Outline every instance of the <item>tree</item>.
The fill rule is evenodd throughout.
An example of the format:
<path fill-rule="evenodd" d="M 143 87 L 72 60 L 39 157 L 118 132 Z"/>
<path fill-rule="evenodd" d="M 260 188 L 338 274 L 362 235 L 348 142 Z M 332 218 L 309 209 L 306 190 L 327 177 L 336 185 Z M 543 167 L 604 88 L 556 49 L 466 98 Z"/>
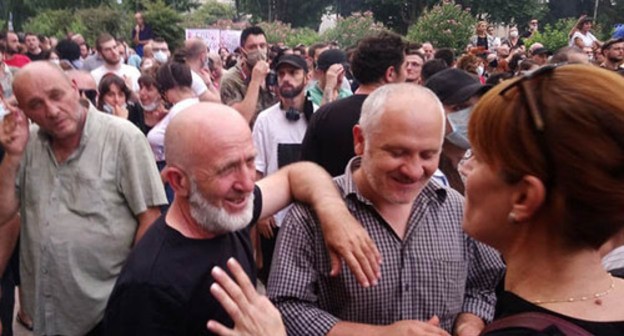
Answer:
<path fill-rule="evenodd" d="M 563 19 L 559 19 L 554 25 L 548 24 L 545 25 L 543 31 L 535 33 L 532 37 L 528 39 L 525 43 L 529 46 L 534 43 L 538 42 L 544 45 L 545 48 L 555 52 L 559 49 L 568 45 L 569 37 L 569 33 L 577 20 L 576 18 L 565 18 Z"/>
<path fill-rule="evenodd" d="M 264 30 L 267 37 L 267 42 L 273 44 L 281 42 L 290 47 L 293 47 L 301 43 L 308 46 L 317 42 L 320 41 L 320 37 L 318 33 L 308 28 L 292 28 L 290 24 L 279 22 L 281 21 L 274 21 L 272 22 L 261 22 L 257 24 Z"/>
<path fill-rule="evenodd" d="M 302 0 L 239 0 L 240 5 L 239 9 L 244 13 L 253 14 L 253 18 L 255 22 L 266 21 L 272 21 L 276 20 L 290 24 L 294 27 L 308 27 L 316 29 L 320 22 L 321 17 L 326 8 L 332 4 L 332 0 L 320 0 L 316 1 Z"/>
<path fill-rule="evenodd" d="M 396 31 L 401 34 L 405 34 L 410 26 L 415 22 L 418 17 L 422 14 L 424 9 L 440 2 L 440 0 L 414 0 L 410 1 L 400 0 L 365 0 L 366 6 L 374 13 L 375 19 L 381 22 L 386 26 Z"/>
<path fill-rule="evenodd" d="M 144 2 L 145 9 L 144 14 L 145 22 L 151 26 L 155 36 L 164 38 L 172 50 L 178 47 L 183 43 L 184 35 L 184 31 L 180 24 L 182 22 L 182 18 L 181 14 L 161 0 L 157 0 L 152 2 Z"/>
<path fill-rule="evenodd" d="M 210 0 L 205 2 L 202 6 L 184 16 L 183 26 L 189 28 L 200 28 L 207 27 L 214 24 L 219 20 L 228 19 L 234 19 L 236 16 L 236 10 L 232 5 L 224 3 L 218 2 L 215 0 Z"/>
<path fill-rule="evenodd" d="M 484 16 L 483 18 L 492 23 L 510 24 L 515 23 L 520 25 L 524 25 L 534 18 L 541 19 L 545 14 L 548 9 L 546 5 L 541 0 L 516 0 L 512 1 L 502 0 L 465 0 L 460 2 L 466 7 L 470 7 L 473 15 Z"/>
<path fill-rule="evenodd" d="M 462 51 L 468 43 L 469 39 L 474 33 L 474 29 L 477 19 L 470 13 L 468 9 L 463 9 L 461 5 L 453 3 L 455 1 L 443 1 L 440 5 L 436 5 L 429 10 L 425 11 L 415 24 L 410 27 L 407 36 L 410 40 L 422 43 L 428 41 L 437 47 L 446 47 L 455 49 L 457 51 Z"/>
<path fill-rule="evenodd" d="M 359 40 L 366 36 L 380 31 L 385 29 L 383 23 L 376 22 L 371 12 L 357 13 L 357 12 L 345 18 L 339 17 L 334 28 L 329 29 L 321 35 L 321 40 L 329 42 L 334 41 L 344 48 L 355 46 Z"/>

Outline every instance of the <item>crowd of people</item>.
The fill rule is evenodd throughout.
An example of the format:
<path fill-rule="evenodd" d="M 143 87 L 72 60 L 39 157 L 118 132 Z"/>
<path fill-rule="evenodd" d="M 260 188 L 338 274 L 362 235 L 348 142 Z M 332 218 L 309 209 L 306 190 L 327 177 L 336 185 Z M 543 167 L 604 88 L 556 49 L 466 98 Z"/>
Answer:
<path fill-rule="evenodd" d="M 354 46 L 339 46 L 332 42 L 287 47 L 282 44 L 269 45 L 264 31 L 255 25 L 242 30 L 238 49 L 210 50 L 202 39 L 190 38 L 174 51 L 137 12 L 130 44 L 103 31 L 92 48 L 79 33 L 59 40 L 31 33 L 4 32 L 0 36 L 0 266 L 0 327 L 3 335 L 12 335 L 16 287 L 19 298 L 17 321 L 36 335 L 555 335 L 624 335 L 624 206 L 624 29 L 603 42 L 591 35 L 592 20 L 582 16 L 569 35 L 569 46 L 554 51 L 524 41 L 538 30 L 538 20 L 530 20 L 527 30 L 512 26 L 500 37 L 493 26 L 481 21 L 462 52 L 427 42 L 408 42 L 396 33 L 382 32 L 365 37 Z"/>

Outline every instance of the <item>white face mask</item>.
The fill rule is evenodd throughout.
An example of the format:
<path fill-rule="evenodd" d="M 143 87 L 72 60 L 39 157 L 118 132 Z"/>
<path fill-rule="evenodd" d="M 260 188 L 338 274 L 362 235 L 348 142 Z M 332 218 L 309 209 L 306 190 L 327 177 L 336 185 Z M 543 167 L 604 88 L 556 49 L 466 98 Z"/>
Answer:
<path fill-rule="evenodd" d="M 450 113 L 447 116 L 449 123 L 454 131 L 446 135 L 446 139 L 455 145 L 463 149 L 470 149 L 470 144 L 468 140 L 468 125 L 470 117 L 473 108 L 472 106 L 456 112 Z"/>
<path fill-rule="evenodd" d="M 107 103 L 104 103 L 102 107 L 103 111 L 109 114 L 113 114 L 114 110 L 114 107 Z M 120 106 L 122 109 L 126 109 L 127 105 L 128 104 L 124 103 Z"/>
<path fill-rule="evenodd" d="M 516 31 L 512 31 L 508 34 L 511 35 L 509 36 L 513 38 L 518 37 L 518 32 Z"/>
<path fill-rule="evenodd" d="M 160 50 L 155 53 L 154 54 L 154 59 L 158 62 L 162 64 L 166 63 L 168 59 L 168 55 L 163 51 L 160 51 Z"/>
<path fill-rule="evenodd" d="M 142 103 L 140 104 L 144 111 L 150 112 L 155 110 L 157 109 L 159 105 L 158 101 L 155 101 L 151 103 L 146 105 L 142 104 Z"/>

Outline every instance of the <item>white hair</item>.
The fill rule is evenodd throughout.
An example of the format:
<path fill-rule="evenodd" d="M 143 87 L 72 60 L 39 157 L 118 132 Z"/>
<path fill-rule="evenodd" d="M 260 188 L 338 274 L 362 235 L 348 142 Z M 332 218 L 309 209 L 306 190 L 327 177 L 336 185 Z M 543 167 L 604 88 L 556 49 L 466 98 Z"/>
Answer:
<path fill-rule="evenodd" d="M 251 192 L 247 197 L 247 203 L 245 209 L 239 214 L 234 215 L 227 212 L 224 208 L 220 208 L 210 203 L 202 194 L 199 190 L 195 181 L 191 177 L 190 182 L 190 189 L 189 204 L 191 216 L 205 231 L 212 233 L 223 233 L 234 232 L 244 228 L 250 223 L 253 215 L 253 206 L 254 196 Z"/>

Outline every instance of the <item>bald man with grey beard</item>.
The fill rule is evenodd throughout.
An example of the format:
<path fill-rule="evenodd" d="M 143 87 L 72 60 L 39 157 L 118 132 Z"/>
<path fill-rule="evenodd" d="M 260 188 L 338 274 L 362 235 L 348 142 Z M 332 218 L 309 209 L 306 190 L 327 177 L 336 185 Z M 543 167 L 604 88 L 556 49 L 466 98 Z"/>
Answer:
<path fill-rule="evenodd" d="M 232 321 L 209 290 L 214 281 L 210 272 L 215 265 L 224 268 L 228 259 L 233 258 L 239 261 L 246 274 L 255 282 L 256 272 L 249 232 L 258 218 L 272 214 L 296 199 L 311 205 L 318 215 L 327 236 L 328 246 L 336 261 L 331 270 L 336 275 L 340 266 L 337 254 L 341 255 L 363 284 L 375 281 L 378 273 L 379 255 L 370 238 L 348 212 L 329 176 L 323 169 L 312 163 L 299 163 L 291 165 L 256 183 L 254 159 L 256 154 L 249 128 L 244 118 L 231 107 L 212 103 L 199 103 L 186 109 L 173 119 L 166 132 L 165 143 L 167 162 L 163 175 L 175 192 L 175 198 L 167 213 L 159 218 L 130 256 L 116 284 L 107 307 L 104 322 L 105 335 L 168 334 L 172 335 L 207 334 L 206 324 L 209 319 L 232 327 Z"/>

